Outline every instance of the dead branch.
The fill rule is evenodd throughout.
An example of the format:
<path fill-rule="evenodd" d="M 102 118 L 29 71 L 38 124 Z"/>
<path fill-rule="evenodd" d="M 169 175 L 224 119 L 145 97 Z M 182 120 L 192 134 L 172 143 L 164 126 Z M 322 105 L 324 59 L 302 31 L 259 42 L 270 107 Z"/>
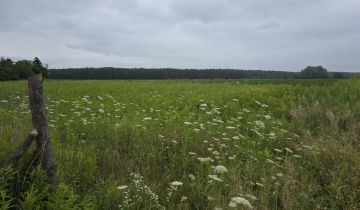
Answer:
<path fill-rule="evenodd" d="M 11 165 L 17 162 L 24 154 L 30 146 L 35 138 L 38 134 L 37 130 L 35 129 L 32 131 L 31 131 L 22 144 L 17 147 L 15 151 L 8 156 L 2 163 L 0 166 L 0 169 L 2 169 L 6 168 Z"/>

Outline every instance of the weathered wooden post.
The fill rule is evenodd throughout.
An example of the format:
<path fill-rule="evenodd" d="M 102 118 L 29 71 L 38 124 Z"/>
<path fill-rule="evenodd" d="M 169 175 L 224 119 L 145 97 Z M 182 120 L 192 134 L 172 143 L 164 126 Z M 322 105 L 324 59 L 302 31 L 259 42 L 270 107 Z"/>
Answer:
<path fill-rule="evenodd" d="M 54 161 L 52 148 L 51 146 L 50 135 L 48 127 L 48 121 L 46 112 L 45 103 L 43 84 L 44 80 L 41 73 L 29 76 L 28 81 L 29 97 L 33 128 L 37 130 L 36 143 L 36 148 L 34 152 L 35 163 L 41 165 L 43 170 L 47 172 L 48 177 L 49 181 L 52 186 L 56 186 L 57 182 L 56 177 L 56 172 L 57 168 Z"/>
<path fill-rule="evenodd" d="M 50 141 L 50 135 L 48 127 L 48 121 L 46 112 L 44 92 L 43 83 L 44 81 L 42 73 L 46 74 L 46 68 L 44 68 L 40 60 L 36 57 L 32 63 L 32 70 L 29 74 L 28 81 L 29 101 L 30 105 L 32 121 L 33 131 L 31 131 L 22 144 L 18 146 L 16 150 L 7 157 L 0 165 L 0 170 L 6 168 L 15 163 L 22 157 L 35 139 L 36 143 L 36 148 L 34 152 L 34 165 L 41 165 L 42 169 L 47 173 L 50 184 L 54 187 L 57 185 L 56 174 L 57 167 L 56 167 L 53 156 L 53 153 Z"/>

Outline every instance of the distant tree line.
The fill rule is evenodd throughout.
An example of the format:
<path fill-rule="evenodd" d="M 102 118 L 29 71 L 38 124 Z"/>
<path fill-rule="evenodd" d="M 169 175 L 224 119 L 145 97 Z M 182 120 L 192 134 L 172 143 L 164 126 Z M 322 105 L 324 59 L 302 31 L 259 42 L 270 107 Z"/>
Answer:
<path fill-rule="evenodd" d="M 35 57 L 34 60 L 20 60 L 16 62 L 13 61 L 9 58 L 5 58 L 1 57 L 0 60 L 0 81 L 10 80 L 14 80 L 27 79 L 30 75 L 36 73 L 34 74 L 42 73 L 43 77 L 47 77 L 48 73 L 48 69 L 43 65 L 39 58 Z"/>
<path fill-rule="evenodd" d="M 272 71 L 248 70 L 216 69 L 176 69 L 166 68 L 156 69 L 134 68 L 118 68 L 106 67 L 104 68 L 78 68 L 50 70 L 49 75 L 51 79 L 140 79 L 138 80 L 147 79 L 241 79 L 245 78 L 250 79 L 290 79 L 294 78 L 294 73 L 290 72 Z"/>
<path fill-rule="evenodd" d="M 309 66 L 300 72 L 273 71 L 255 70 L 218 69 L 184 69 L 162 68 L 155 69 L 137 68 L 115 68 L 111 67 L 97 68 L 78 68 L 56 69 L 49 70 L 49 78 L 52 79 L 97 79 L 122 79 L 126 80 L 137 79 L 142 80 L 151 79 L 155 80 L 156 79 L 315 79 L 338 78 L 344 78 L 352 76 L 352 73 L 344 73 L 336 72 L 338 73 L 329 72 L 324 68 L 320 66 L 313 67 Z"/>
<path fill-rule="evenodd" d="M 47 76 L 51 79 L 70 79 L 79 80 L 83 79 L 87 80 L 96 79 L 102 80 L 105 79 L 144 80 L 148 79 L 152 80 L 161 79 L 315 79 L 338 78 L 347 78 L 355 75 L 355 73 L 329 72 L 322 66 L 309 66 L 299 72 L 274 71 L 254 70 L 220 69 L 185 69 L 163 68 L 115 68 L 111 67 L 95 68 L 80 68 L 52 69 L 48 70 L 37 57 L 32 61 L 26 60 L 22 60 L 15 62 L 8 58 L 1 58 L 0 63 L 0 80 L 11 80 L 26 79 L 31 72 L 42 72 L 45 77 Z"/>

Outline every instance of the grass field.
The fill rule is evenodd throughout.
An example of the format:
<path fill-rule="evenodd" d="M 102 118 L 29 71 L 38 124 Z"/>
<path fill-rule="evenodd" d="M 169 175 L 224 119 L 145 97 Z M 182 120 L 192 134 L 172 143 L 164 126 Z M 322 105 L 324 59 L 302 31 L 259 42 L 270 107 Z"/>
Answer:
<path fill-rule="evenodd" d="M 360 79 L 346 80 L 319 80 L 209 81 L 46 81 L 45 88 L 47 110 L 58 173 L 59 186 L 56 192 L 49 193 L 44 174 L 41 170 L 28 167 L 30 160 L 26 158 L 14 168 L 10 168 L 0 173 L 0 206 L 4 209 L 8 206 L 25 209 L 231 209 L 360 209 Z M 4 159 L 24 138 L 32 128 L 28 105 L 26 81 L 0 83 L 0 161 Z"/>

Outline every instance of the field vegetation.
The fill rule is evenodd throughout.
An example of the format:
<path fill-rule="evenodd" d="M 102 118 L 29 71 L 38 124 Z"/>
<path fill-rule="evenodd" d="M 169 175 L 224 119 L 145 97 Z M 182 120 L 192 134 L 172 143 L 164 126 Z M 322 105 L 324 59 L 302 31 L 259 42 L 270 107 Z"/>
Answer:
<path fill-rule="evenodd" d="M 114 81 L 61 81 L 47 80 L 45 84 L 46 104 L 58 173 L 59 184 L 55 192 L 50 192 L 45 175 L 40 169 L 31 167 L 31 159 L 25 157 L 15 166 L 0 172 L 0 208 L 31 209 L 250 209 L 360 209 L 360 79 L 344 80 L 277 80 L 250 81 L 238 80 Z M 0 162 L 18 145 L 32 128 L 28 103 L 26 81 L 0 82 Z"/>

